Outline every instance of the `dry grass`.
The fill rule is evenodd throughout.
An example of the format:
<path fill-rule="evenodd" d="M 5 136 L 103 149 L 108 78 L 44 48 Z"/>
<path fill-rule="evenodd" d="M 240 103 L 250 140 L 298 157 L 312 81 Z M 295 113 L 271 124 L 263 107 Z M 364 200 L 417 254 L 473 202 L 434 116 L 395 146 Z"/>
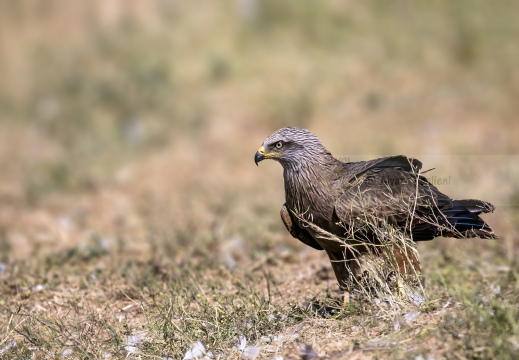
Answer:
<path fill-rule="evenodd" d="M 247 1 L 197 4 L 136 1 L 125 7 L 120 0 L 38 4 L 25 0 L 0 4 L 0 158 L 0 358 L 37 358 L 181 358 L 198 341 L 217 358 L 259 357 L 310 358 L 516 358 L 519 350 L 518 267 L 519 200 L 517 152 L 519 78 L 515 70 L 519 57 L 516 41 L 519 31 L 514 2 L 446 1 L 427 3 L 369 1 L 365 3 Z M 499 241 L 439 239 L 418 246 L 423 270 L 425 301 L 419 305 L 357 300 L 343 307 L 326 255 L 299 244 L 287 234 L 277 214 L 283 201 L 281 168 L 276 164 L 253 165 L 253 153 L 267 135 L 285 124 L 311 128 L 335 155 L 352 159 L 388 154 L 414 155 L 436 171 L 429 173 L 450 181 L 437 187 L 456 198 L 476 197 L 495 203 L 497 211 L 485 217 L 500 237 Z"/>

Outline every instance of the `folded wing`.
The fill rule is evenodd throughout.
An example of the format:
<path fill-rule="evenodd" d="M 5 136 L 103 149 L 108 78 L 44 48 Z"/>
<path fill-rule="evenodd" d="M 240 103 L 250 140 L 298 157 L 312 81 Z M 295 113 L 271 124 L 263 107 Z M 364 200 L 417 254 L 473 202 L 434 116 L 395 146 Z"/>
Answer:
<path fill-rule="evenodd" d="M 415 159 L 408 159 L 405 155 L 371 160 L 370 162 L 344 163 L 342 191 L 335 204 L 335 217 L 350 235 L 371 238 L 374 227 L 390 225 L 405 231 L 416 241 L 430 240 L 438 236 L 462 238 L 472 237 L 495 238 L 493 231 L 478 215 L 492 211 L 494 207 L 489 203 L 479 200 L 454 200 L 442 193 L 419 174 L 421 163 Z"/>

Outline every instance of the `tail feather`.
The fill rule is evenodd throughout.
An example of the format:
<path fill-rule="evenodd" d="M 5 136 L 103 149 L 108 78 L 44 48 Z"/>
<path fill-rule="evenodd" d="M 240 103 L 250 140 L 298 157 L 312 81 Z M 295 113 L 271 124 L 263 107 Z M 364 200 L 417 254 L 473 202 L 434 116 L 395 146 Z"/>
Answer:
<path fill-rule="evenodd" d="M 488 239 L 493 239 L 497 238 L 490 226 L 486 222 L 478 216 L 482 213 L 487 213 L 492 212 L 496 208 L 491 204 L 484 201 L 473 199 L 467 199 L 465 200 L 454 200 L 451 207 L 441 210 L 447 222 L 442 228 L 439 235 L 444 236 L 451 236 L 457 238 L 461 238 L 478 237 Z"/>
<path fill-rule="evenodd" d="M 478 213 L 476 214 L 493 212 L 496 208 L 491 203 L 480 200 L 474 199 L 466 199 L 462 200 L 454 200 L 455 204 L 465 207 L 465 209 L 471 212 L 472 213 Z"/>

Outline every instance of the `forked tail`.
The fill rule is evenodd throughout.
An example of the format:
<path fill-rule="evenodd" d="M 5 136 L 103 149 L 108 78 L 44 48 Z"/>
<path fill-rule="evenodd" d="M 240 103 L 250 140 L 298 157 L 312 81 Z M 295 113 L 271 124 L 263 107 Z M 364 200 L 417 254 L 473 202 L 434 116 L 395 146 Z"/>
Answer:
<path fill-rule="evenodd" d="M 488 239 L 496 239 L 497 237 L 489 226 L 479 215 L 483 213 L 493 212 L 495 207 L 488 202 L 474 199 L 466 199 L 464 200 L 453 200 L 452 206 L 446 209 L 442 209 L 441 212 L 444 216 L 447 223 L 442 226 L 438 235 L 448 237 L 463 238 L 478 237 Z"/>

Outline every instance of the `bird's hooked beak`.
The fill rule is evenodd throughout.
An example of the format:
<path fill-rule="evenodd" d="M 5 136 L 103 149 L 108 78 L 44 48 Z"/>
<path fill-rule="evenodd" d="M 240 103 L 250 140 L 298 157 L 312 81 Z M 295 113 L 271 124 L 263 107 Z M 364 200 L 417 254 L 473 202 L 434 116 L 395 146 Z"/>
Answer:
<path fill-rule="evenodd" d="M 258 166 L 258 163 L 263 160 L 265 159 L 265 153 L 264 146 L 261 146 L 255 154 L 254 159 L 256 165 Z"/>
<path fill-rule="evenodd" d="M 265 150 L 264 146 L 261 146 L 256 153 L 254 159 L 257 166 L 259 162 L 265 159 L 269 159 L 272 158 L 276 159 L 276 157 L 280 155 L 280 152 L 271 151 L 267 152 Z"/>

